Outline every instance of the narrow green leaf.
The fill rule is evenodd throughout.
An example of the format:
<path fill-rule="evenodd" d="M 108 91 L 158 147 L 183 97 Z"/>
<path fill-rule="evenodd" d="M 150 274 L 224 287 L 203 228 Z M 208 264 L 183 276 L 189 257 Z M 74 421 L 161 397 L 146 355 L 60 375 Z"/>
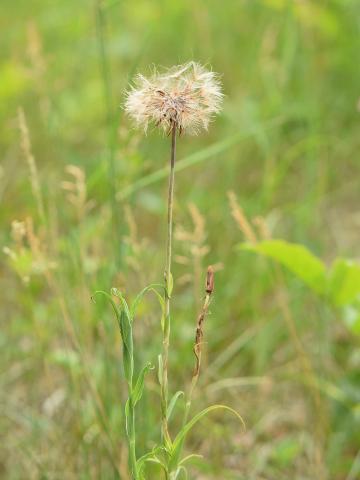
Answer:
<path fill-rule="evenodd" d="M 120 318 L 120 310 L 118 306 L 114 301 L 110 294 L 104 291 L 100 290 L 96 291 L 95 291 L 93 296 L 91 298 L 94 303 L 96 303 L 95 300 L 95 296 L 98 295 L 102 295 L 106 297 L 109 301 L 111 304 L 118 319 Z"/>
<path fill-rule="evenodd" d="M 203 457 L 203 455 L 195 454 L 190 454 L 185 457 L 179 462 L 179 465 L 181 465 L 195 458 L 200 459 L 204 458 Z"/>
<path fill-rule="evenodd" d="M 121 302 L 123 310 L 124 309 L 126 313 L 126 314 L 130 321 L 132 321 L 132 317 L 127 303 L 124 297 L 121 293 L 117 288 L 113 287 L 112 289 L 111 287 L 111 294 L 119 298 Z"/>
<path fill-rule="evenodd" d="M 171 271 L 167 280 L 166 290 L 167 288 L 167 294 L 168 298 L 171 298 L 172 293 L 173 289 L 173 277 Z"/>
<path fill-rule="evenodd" d="M 130 320 L 126 312 L 122 309 L 120 316 L 120 325 L 123 347 L 123 356 L 124 370 L 125 376 L 130 388 L 132 388 L 132 383 L 134 366 L 133 353 L 133 344 L 132 325 Z"/>
<path fill-rule="evenodd" d="M 240 245 L 241 249 L 255 252 L 272 259 L 284 266 L 293 273 L 318 294 L 324 294 L 326 291 L 326 271 L 324 263 L 317 257 L 312 254 L 307 248 L 299 244 L 294 244 L 281 240 L 266 240 L 256 244 L 244 243 Z"/>
<path fill-rule="evenodd" d="M 354 261 L 341 258 L 336 259 L 331 268 L 328 281 L 329 289 L 329 295 L 332 302 L 337 306 L 344 306 L 352 303 L 360 297 L 360 264 Z"/>
<path fill-rule="evenodd" d="M 184 392 L 182 391 L 177 391 L 173 396 L 170 401 L 168 405 L 167 416 L 167 420 L 169 420 L 171 416 L 173 410 L 175 406 L 177 401 L 180 397 L 184 395 Z"/>
<path fill-rule="evenodd" d="M 94 295 L 100 294 L 106 297 L 110 302 L 115 312 L 119 325 L 123 347 L 123 363 L 125 376 L 129 386 L 132 388 L 132 380 L 134 367 L 133 354 L 133 344 L 132 325 L 130 313 L 125 299 L 117 289 L 113 288 L 111 291 L 113 295 L 117 296 L 121 302 L 121 307 L 115 303 L 111 295 L 103 291 L 96 291 Z"/>
<path fill-rule="evenodd" d="M 130 410 L 130 399 L 128 398 L 125 404 L 125 426 L 126 432 L 128 436 L 130 435 L 129 426 L 131 422 L 131 420 L 130 415 L 131 417 Z"/>
<path fill-rule="evenodd" d="M 257 135 L 257 131 L 251 124 L 247 130 L 242 130 L 232 135 L 198 151 L 184 158 L 177 161 L 175 167 L 175 171 L 178 172 L 201 162 L 208 161 L 209 158 L 214 157 L 221 161 L 221 155 L 219 154 L 246 139 Z M 117 200 L 124 200 L 135 192 L 143 188 L 167 177 L 168 173 L 168 169 L 165 167 L 142 177 L 137 181 L 118 192 L 117 196 Z M 269 120 L 262 125 L 263 128 L 268 131 L 279 125 L 284 121 L 282 117 Z"/>
<path fill-rule="evenodd" d="M 134 389 L 132 394 L 133 402 L 134 408 L 138 402 L 141 398 L 143 393 L 145 375 L 153 368 L 150 362 L 146 364 L 141 371 L 139 375 Z"/>
<path fill-rule="evenodd" d="M 146 461 L 151 458 L 157 458 L 157 454 L 162 452 L 164 449 L 164 447 L 162 446 L 156 446 L 152 451 L 145 454 L 140 457 L 137 461 L 137 468 L 140 473 Z"/>
<path fill-rule="evenodd" d="M 133 302 L 131 307 L 130 312 L 132 319 L 134 319 L 136 312 L 136 310 L 140 302 L 145 294 L 150 291 L 154 293 L 158 296 L 159 295 L 156 289 L 159 288 L 165 289 L 163 284 L 151 284 L 146 287 L 138 294 Z M 163 300 L 161 296 L 159 297 Z"/>
<path fill-rule="evenodd" d="M 153 463 L 161 466 L 166 475 L 166 478 L 168 478 L 168 470 L 166 465 L 160 459 L 155 456 L 146 459 L 145 462 Z"/>
<path fill-rule="evenodd" d="M 158 300 L 161 308 L 161 324 L 162 332 L 164 332 L 165 324 L 165 301 L 163 296 L 156 290 L 153 291 L 157 297 Z M 164 285 L 163 288 L 165 288 Z"/>
<path fill-rule="evenodd" d="M 179 480 L 180 478 L 180 474 L 183 473 L 183 478 L 186 480 L 188 479 L 188 474 L 186 468 L 183 466 L 179 466 L 176 471 L 172 474 L 171 475 L 171 480 Z"/>
<path fill-rule="evenodd" d="M 245 424 L 241 416 L 235 410 L 230 407 L 224 405 L 220 405 L 216 404 L 218 405 L 213 405 L 206 408 L 193 417 L 180 431 L 173 441 L 173 445 L 171 455 L 170 466 L 170 470 L 174 470 L 179 462 L 179 457 L 183 443 L 183 441 L 188 432 L 192 429 L 194 425 L 206 415 L 211 412 L 215 410 L 226 410 L 232 413 L 239 419 L 245 429 Z"/>

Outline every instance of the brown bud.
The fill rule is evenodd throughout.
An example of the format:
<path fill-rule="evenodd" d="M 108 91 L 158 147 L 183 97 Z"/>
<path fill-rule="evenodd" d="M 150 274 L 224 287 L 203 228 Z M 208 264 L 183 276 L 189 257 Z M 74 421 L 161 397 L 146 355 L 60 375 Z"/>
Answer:
<path fill-rule="evenodd" d="M 212 266 L 209 266 L 207 270 L 206 283 L 206 293 L 210 295 L 213 293 L 214 287 L 214 270 Z"/>

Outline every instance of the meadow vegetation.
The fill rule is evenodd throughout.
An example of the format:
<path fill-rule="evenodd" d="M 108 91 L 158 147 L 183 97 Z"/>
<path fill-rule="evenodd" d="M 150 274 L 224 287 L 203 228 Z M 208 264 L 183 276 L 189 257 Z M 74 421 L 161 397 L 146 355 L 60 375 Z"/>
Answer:
<path fill-rule="evenodd" d="M 360 476 L 360 372 L 359 149 L 360 71 L 358 66 L 360 6 L 358 0 L 213 0 L 61 1 L 4 1 L 1 7 L 0 93 L 1 145 L 0 184 L 1 303 L 0 354 L 0 479 L 130 479 L 124 407 L 128 395 L 120 333 L 106 297 L 93 294 L 99 290 L 114 294 L 115 306 L 121 309 L 123 294 L 131 307 L 143 286 L 163 283 L 166 243 L 166 202 L 170 138 L 150 129 L 147 136 L 136 130 L 123 112 L 124 92 L 136 72 L 149 73 L 151 64 L 169 66 L 195 60 L 220 72 L 225 96 L 223 108 L 206 135 L 180 138 L 177 149 L 174 215 L 172 318 L 168 376 L 170 395 L 189 390 L 194 370 L 194 335 L 205 300 L 207 317 L 204 325 L 201 371 L 192 396 L 189 419 L 212 404 L 226 404 L 244 418 L 246 430 L 232 413 L 217 409 L 204 416 L 187 435 L 183 454 L 197 453 L 187 463 L 188 479 L 255 480 L 357 480 Z M 145 366 L 144 388 L 136 403 L 136 442 L 138 457 L 159 445 L 162 420 L 157 369 L 162 342 L 161 309 L 156 295 L 146 295 L 137 305 L 133 328 L 135 377 Z M 171 437 L 181 430 L 186 404 L 180 393 L 168 422 Z M 204 285 L 208 265 L 213 265 L 216 287 L 207 306 Z M 164 478 L 160 464 L 146 462 L 145 479 Z"/>

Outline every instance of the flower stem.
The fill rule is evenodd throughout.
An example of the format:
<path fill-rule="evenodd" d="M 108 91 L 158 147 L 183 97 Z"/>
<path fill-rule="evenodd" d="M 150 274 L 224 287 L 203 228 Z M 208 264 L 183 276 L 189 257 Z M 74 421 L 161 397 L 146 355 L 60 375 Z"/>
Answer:
<path fill-rule="evenodd" d="M 167 232 L 166 259 L 164 276 L 165 282 L 165 313 L 163 333 L 162 374 L 161 396 L 162 404 L 162 435 L 165 442 L 171 442 L 168 430 L 167 414 L 168 392 L 168 357 L 170 338 L 170 303 L 173 283 L 171 271 L 172 246 L 173 230 L 173 209 L 174 187 L 176 148 L 176 124 L 174 123 L 171 130 L 171 147 L 170 166 L 167 211 Z"/>
<path fill-rule="evenodd" d="M 136 447 L 135 424 L 135 410 L 133 400 L 130 396 L 129 401 L 129 415 L 127 419 L 128 424 L 127 429 L 128 427 L 128 437 L 129 459 L 129 463 L 131 472 L 131 476 L 132 480 L 137 480 L 138 478 L 137 470 Z M 131 393 L 128 395 L 132 395 Z"/>

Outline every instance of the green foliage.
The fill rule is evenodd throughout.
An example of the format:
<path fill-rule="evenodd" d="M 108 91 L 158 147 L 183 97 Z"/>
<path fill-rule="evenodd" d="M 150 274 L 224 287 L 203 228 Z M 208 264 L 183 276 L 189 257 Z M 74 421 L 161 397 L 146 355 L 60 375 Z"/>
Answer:
<path fill-rule="evenodd" d="M 241 416 L 233 409 L 227 406 L 223 405 L 213 405 L 206 408 L 197 414 L 188 422 L 183 426 L 175 438 L 172 445 L 171 449 L 169 453 L 170 457 L 169 465 L 170 471 L 177 471 L 178 466 L 181 462 L 180 457 L 183 445 L 183 442 L 186 436 L 196 423 L 209 413 L 213 411 L 220 410 L 226 410 L 230 412 L 235 415 L 245 428 L 245 424 Z"/>
<path fill-rule="evenodd" d="M 322 261 L 313 255 L 308 249 L 301 245 L 289 243 L 283 240 L 267 240 L 256 244 L 243 244 L 241 248 L 256 252 L 262 255 L 270 258 L 282 264 L 300 278 L 311 288 L 316 292 L 320 294 L 324 294 L 326 290 L 326 273 L 325 266 Z"/>
<path fill-rule="evenodd" d="M 169 420 L 175 407 L 178 400 L 181 396 L 184 396 L 184 392 L 182 391 L 177 391 L 173 396 L 170 401 L 168 406 L 167 413 L 167 419 Z"/>
<path fill-rule="evenodd" d="M 111 291 L 112 295 L 120 299 L 120 306 L 118 306 L 110 295 L 103 291 L 97 291 L 96 294 L 101 294 L 107 297 L 111 304 L 115 312 L 121 334 L 122 346 L 124 375 L 128 386 L 128 398 L 125 405 L 125 418 L 126 432 L 128 441 L 129 453 L 129 464 L 131 473 L 133 480 L 138 480 L 139 476 L 136 455 L 136 440 L 135 417 L 135 408 L 142 396 L 144 387 L 144 377 L 151 367 L 150 362 L 142 369 L 136 382 L 135 386 L 133 385 L 134 365 L 134 357 L 133 334 L 132 326 L 134 318 L 132 317 L 127 303 L 125 299 L 118 289 L 114 288 Z"/>
<path fill-rule="evenodd" d="M 159 445 L 138 459 L 136 453 L 136 437 L 135 408 L 143 395 L 145 375 L 153 368 L 149 362 L 142 368 L 134 385 L 133 381 L 134 367 L 133 322 L 137 306 L 146 292 L 151 291 L 157 292 L 154 287 L 160 286 L 155 284 L 143 289 L 136 297 L 130 309 L 122 293 L 114 287 L 111 291 L 112 295 L 120 299 L 120 305 L 116 304 L 111 295 L 103 291 L 96 291 L 95 295 L 104 295 L 110 302 L 116 315 L 119 326 L 122 341 L 123 363 L 124 373 L 128 387 L 128 398 L 125 405 L 125 420 L 129 449 L 129 462 L 132 478 L 136 480 L 145 478 L 143 471 L 146 461 L 160 465 L 165 474 L 166 478 L 179 478 L 180 472 L 187 476 L 186 468 L 182 464 L 190 457 L 180 458 L 186 436 L 196 423 L 209 413 L 216 410 L 226 410 L 232 413 L 245 425 L 241 416 L 232 408 L 222 405 L 212 405 L 197 414 L 180 429 L 174 440 L 169 443 L 164 439 L 164 445 Z M 185 394 L 181 391 L 177 391 L 170 400 L 166 413 L 167 420 L 169 419 L 179 398 Z M 159 364 L 158 375 L 160 388 L 162 386 L 162 355 L 159 355 Z M 160 453 L 164 453 L 163 459 L 159 458 Z"/>
<path fill-rule="evenodd" d="M 296 458 L 301 451 L 301 446 L 297 440 L 293 438 L 285 438 L 277 442 L 274 450 L 272 456 L 273 461 L 277 463 L 281 469 L 288 468 L 296 459 Z"/>
<path fill-rule="evenodd" d="M 194 59 L 222 74 L 225 95 L 223 111 L 205 136 L 180 138 L 176 168 L 173 312 L 169 388 L 172 393 L 184 390 L 193 370 L 192 342 L 203 280 L 201 274 L 210 262 L 216 265 L 215 296 L 204 339 L 206 365 L 193 401 L 195 414 L 213 403 L 228 404 L 245 417 L 248 432 L 242 435 L 231 415 L 209 414 L 187 436 L 179 467 L 186 466 L 189 479 L 321 479 L 314 467 L 318 453 L 330 479 L 358 477 L 359 426 L 360 312 L 358 297 L 359 111 L 360 70 L 356 61 L 360 48 L 358 0 L 307 1 L 279 0 L 139 1 L 17 1 L 1 1 L 0 164 L 0 276 L 1 298 L 0 329 L 0 476 L 10 480 L 26 478 L 126 479 L 127 438 L 123 403 L 129 398 L 123 368 L 121 335 L 116 332 L 104 298 L 97 296 L 94 306 L 88 300 L 95 290 L 116 285 L 126 298 L 132 320 L 137 314 L 142 321 L 132 323 L 134 364 L 133 388 L 147 362 L 157 363 L 161 335 L 159 324 L 165 287 L 148 288 L 145 301 L 134 301 L 140 287 L 163 279 L 166 178 L 168 174 L 168 139 L 151 132 L 145 137 L 134 130 L 121 111 L 124 90 L 135 72 L 148 73 L 151 64 L 168 66 Z M 309 295 L 301 276 L 306 269 L 289 270 L 282 297 L 312 366 L 325 425 L 320 424 L 297 353 L 286 328 L 268 261 L 233 249 L 242 238 L 229 210 L 227 191 L 235 191 L 243 211 L 252 218 L 263 215 L 272 236 L 309 246 L 319 259 L 339 259 L 325 267 L 326 284 Z M 137 460 L 142 477 L 160 480 L 165 474 L 162 465 L 140 459 L 157 457 L 165 465 L 170 457 L 159 445 L 159 404 L 157 372 L 146 373 L 142 397 L 135 406 Z M 46 218 L 42 221 L 28 159 L 23 151 L 16 113 L 19 106 L 24 110 Z M 178 394 L 174 407 L 169 395 L 170 433 L 174 439 L 182 424 L 184 397 Z M 194 203 L 203 219 L 203 245 L 192 242 L 195 227 L 187 206 Z M 33 227 L 20 237 L 12 223 L 30 220 Z M 82 173 L 69 184 L 68 165 L 75 165 Z M 184 461 L 193 450 L 204 456 L 203 460 Z M 118 311 L 125 310 L 120 298 L 110 295 Z M 186 478 L 184 470 L 178 467 L 178 480 Z M 323 445 L 315 435 L 319 430 L 323 435 Z"/>
<path fill-rule="evenodd" d="M 333 264 L 329 272 L 328 279 L 328 292 L 329 296 L 335 305 L 340 307 L 345 306 L 357 301 L 360 302 L 360 264 L 348 259 L 338 258 Z"/>
<path fill-rule="evenodd" d="M 144 383 L 145 375 L 153 368 L 151 364 L 152 363 L 148 363 L 141 371 L 136 382 L 135 388 L 133 390 L 132 395 L 134 408 L 138 402 L 141 398 L 143 394 L 144 387 Z"/>
<path fill-rule="evenodd" d="M 353 333 L 359 333 L 360 325 L 360 264 L 352 260 L 344 259 L 340 258 L 336 259 L 330 268 L 326 268 L 325 263 L 311 253 L 307 248 L 302 245 L 290 243 L 282 240 L 273 239 L 264 241 L 254 244 L 245 243 L 240 245 L 241 249 L 254 252 L 274 260 L 286 268 L 293 273 L 315 292 L 331 303 L 335 307 L 344 307 L 344 311 L 346 322 Z"/>

